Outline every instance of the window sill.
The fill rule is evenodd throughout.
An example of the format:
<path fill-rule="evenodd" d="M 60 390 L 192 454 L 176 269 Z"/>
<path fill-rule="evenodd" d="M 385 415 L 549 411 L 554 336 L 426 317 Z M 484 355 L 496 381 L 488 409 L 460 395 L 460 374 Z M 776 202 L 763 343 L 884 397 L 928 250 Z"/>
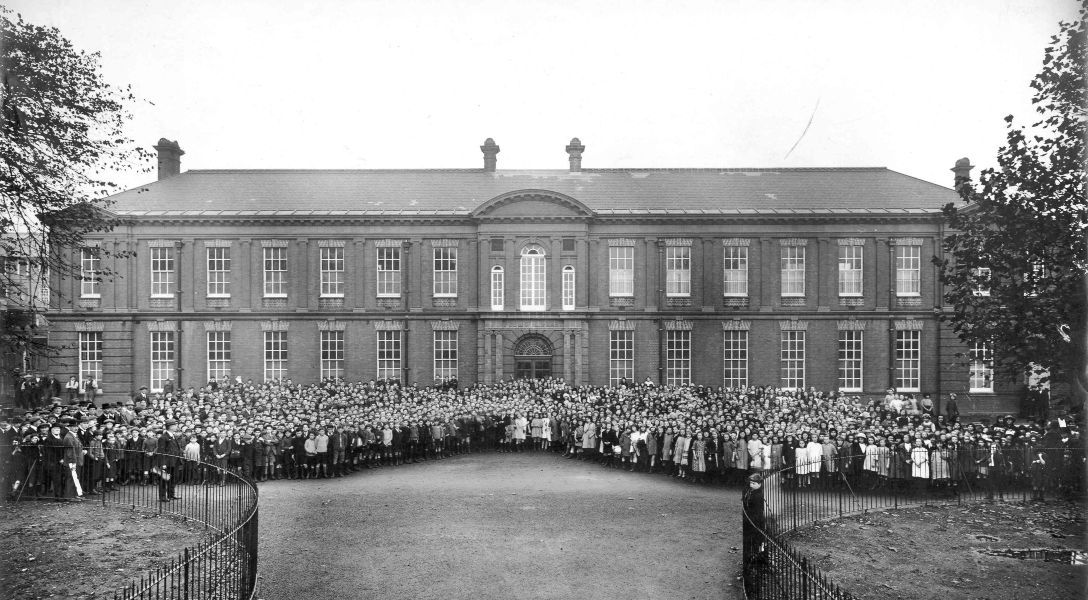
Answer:
<path fill-rule="evenodd" d="M 205 297 L 208 299 L 230 299 L 232 294 L 207 294 Z"/>
<path fill-rule="evenodd" d="M 80 299 L 99 299 L 101 298 L 101 294 L 84 294 L 80 296 Z"/>
<path fill-rule="evenodd" d="M 981 389 L 971 388 L 968 393 L 975 394 L 991 394 L 995 393 L 993 389 Z"/>
<path fill-rule="evenodd" d="M 918 293 L 897 293 L 896 296 L 898 298 L 920 298 L 922 294 Z"/>
<path fill-rule="evenodd" d="M 433 294 L 433 298 L 455 299 L 459 296 L 456 294 Z"/>
<path fill-rule="evenodd" d="M 840 293 L 838 298 L 862 298 L 864 294 L 860 293 Z"/>
<path fill-rule="evenodd" d="M 285 299 L 287 298 L 287 294 L 265 294 L 264 293 L 263 298 L 268 299 Z"/>
<path fill-rule="evenodd" d="M 746 293 L 742 293 L 744 294 L 723 294 L 723 298 L 747 298 L 750 296 Z"/>
<path fill-rule="evenodd" d="M 318 299 L 325 299 L 330 298 L 343 299 L 345 296 L 345 294 L 320 294 Z"/>
<path fill-rule="evenodd" d="M 174 299 L 176 294 L 151 294 L 150 297 L 152 299 Z"/>

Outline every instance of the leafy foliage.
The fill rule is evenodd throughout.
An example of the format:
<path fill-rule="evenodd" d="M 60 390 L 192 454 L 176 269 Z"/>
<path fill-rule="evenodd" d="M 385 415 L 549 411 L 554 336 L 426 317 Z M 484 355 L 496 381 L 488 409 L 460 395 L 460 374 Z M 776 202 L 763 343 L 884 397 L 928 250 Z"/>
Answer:
<path fill-rule="evenodd" d="M 35 26 L 0 6 L 0 172 L 0 255 L 8 265 L 0 271 L 0 289 L 5 297 L 5 326 L 0 331 L 0 352 L 43 352 L 36 334 L 49 294 L 49 276 L 79 277 L 79 261 L 72 261 L 65 251 L 82 247 L 87 233 L 110 231 L 117 223 L 105 209 L 105 197 L 121 189 L 104 175 L 148 163 L 150 152 L 135 146 L 124 134 L 124 127 L 131 115 L 126 107 L 136 101 L 130 89 L 111 86 L 101 75 L 99 54 L 79 51 L 56 28 Z M 109 261 L 104 260 L 98 277 L 110 278 Z M 104 259 L 112 255 L 105 248 L 93 250 Z"/>
<path fill-rule="evenodd" d="M 954 310 L 944 316 L 967 344 L 986 343 L 993 351 L 996 371 L 1010 379 L 1022 375 L 1033 365 L 1049 371 L 1051 379 L 1070 380 L 1082 391 L 1085 381 L 1085 283 L 1088 272 L 1088 213 L 1085 172 L 1086 99 L 1084 67 L 1086 63 L 1085 20 L 1088 10 L 1082 7 L 1079 21 L 1063 24 L 1045 51 L 1042 71 L 1032 80 L 1033 103 L 1041 118 L 1028 128 L 1016 125 L 1012 116 L 1006 117 L 1007 144 L 998 150 L 998 168 L 982 171 L 977 186 L 959 171 L 956 189 L 964 202 L 947 204 L 943 211 L 953 232 L 944 239 L 945 256 L 935 258 L 945 290 L 944 299 Z"/>

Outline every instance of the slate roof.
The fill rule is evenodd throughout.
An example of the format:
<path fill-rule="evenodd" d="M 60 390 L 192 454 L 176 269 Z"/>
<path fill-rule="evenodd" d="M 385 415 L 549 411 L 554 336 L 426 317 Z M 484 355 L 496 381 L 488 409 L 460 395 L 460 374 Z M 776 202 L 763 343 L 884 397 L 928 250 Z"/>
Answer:
<path fill-rule="evenodd" d="M 858 213 L 911 214 L 936 212 L 957 195 L 950 189 L 883 168 L 804 168 L 800 169 L 589 169 L 575 174 L 565 170 L 501 170 L 489 173 L 478 169 L 422 170 L 193 170 L 112 196 L 111 212 L 129 216 L 357 214 L 466 215 L 491 199 L 508 192 L 526 189 L 555 191 L 572 197 L 600 215 L 661 214 L 799 214 Z"/>

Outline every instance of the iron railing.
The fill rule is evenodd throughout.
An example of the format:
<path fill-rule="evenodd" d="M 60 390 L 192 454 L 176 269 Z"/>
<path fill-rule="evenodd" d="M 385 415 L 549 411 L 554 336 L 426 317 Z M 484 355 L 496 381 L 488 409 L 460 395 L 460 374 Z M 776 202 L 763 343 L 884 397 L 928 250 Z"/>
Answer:
<path fill-rule="evenodd" d="M 175 598 L 187 600 L 208 599 L 250 599 L 258 590 L 258 493 L 253 481 L 235 471 L 199 461 L 186 461 L 177 456 L 178 467 L 173 472 L 175 499 L 160 500 L 160 477 L 152 453 L 130 450 L 111 449 L 99 460 L 84 456 L 82 465 L 72 469 L 46 458 L 51 451 L 43 446 L 0 446 L 0 480 L 9 500 L 18 501 L 70 499 L 75 496 L 76 480 L 84 493 L 83 501 L 111 507 L 154 513 L 202 524 L 209 535 L 207 539 L 191 547 L 184 548 L 174 557 L 129 582 L 112 595 L 115 600 Z"/>
<path fill-rule="evenodd" d="M 985 448 L 934 450 L 912 454 L 880 451 L 877 455 L 839 457 L 809 461 L 764 473 L 761 503 L 747 495 L 742 515 L 743 539 L 742 574 L 745 596 L 752 600 L 851 600 L 857 597 L 837 585 L 788 543 L 791 531 L 823 521 L 872 511 L 923 505 L 985 501 L 1029 501 L 1057 495 L 1078 495 L 1084 493 L 1084 450 L 1078 447 L 1052 448 L 1005 447 L 996 452 Z M 925 464 L 928 476 L 921 477 L 914 464 Z"/>

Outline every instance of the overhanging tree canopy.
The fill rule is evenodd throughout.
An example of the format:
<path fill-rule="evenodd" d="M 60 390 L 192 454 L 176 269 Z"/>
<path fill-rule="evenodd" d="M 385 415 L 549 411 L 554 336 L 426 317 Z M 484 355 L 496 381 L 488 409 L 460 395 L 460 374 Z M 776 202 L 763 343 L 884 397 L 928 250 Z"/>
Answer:
<path fill-rule="evenodd" d="M 83 247 L 86 234 L 110 230 L 116 224 L 104 210 L 106 197 L 120 190 L 106 174 L 146 167 L 150 154 L 124 135 L 124 125 L 132 118 L 127 107 L 136 101 L 130 89 L 112 86 L 102 77 L 99 54 L 77 50 L 56 28 L 35 26 L 0 6 L 0 154 L 0 256 L 6 264 L 0 271 L 0 288 L 7 297 L 7 311 L 20 313 L 19 326 L 0 329 L 0 352 L 44 351 L 35 332 L 43 306 L 40 301 L 48 294 L 48 275 L 79 276 L 79 265 L 67 259 L 63 250 Z M 98 277 L 111 277 L 109 268 L 101 268 Z M 109 255 L 105 249 L 93 249 L 101 258 Z"/>
<path fill-rule="evenodd" d="M 1029 127 L 1018 126 L 1011 115 L 1006 118 L 1007 144 L 998 150 L 998 168 L 983 171 L 976 186 L 966 176 L 969 167 L 964 160 L 957 164 L 957 191 L 964 202 L 948 204 L 943 211 L 953 232 L 945 238 L 943 258 L 935 258 L 945 290 L 944 301 L 954 309 L 943 316 L 971 348 L 984 346 L 991 352 L 996 371 L 1008 378 L 1020 377 L 1032 367 L 1038 373 L 1049 372 L 1051 381 L 1072 383 L 1075 393 L 1083 394 L 1088 377 L 1085 368 L 1085 298 L 1088 273 L 1088 211 L 1085 172 L 1086 98 L 1084 68 L 1086 62 L 1085 21 L 1088 11 L 1083 8 L 1078 22 L 1063 23 L 1045 51 L 1042 71 L 1032 80 L 1033 103 L 1041 118 Z"/>

